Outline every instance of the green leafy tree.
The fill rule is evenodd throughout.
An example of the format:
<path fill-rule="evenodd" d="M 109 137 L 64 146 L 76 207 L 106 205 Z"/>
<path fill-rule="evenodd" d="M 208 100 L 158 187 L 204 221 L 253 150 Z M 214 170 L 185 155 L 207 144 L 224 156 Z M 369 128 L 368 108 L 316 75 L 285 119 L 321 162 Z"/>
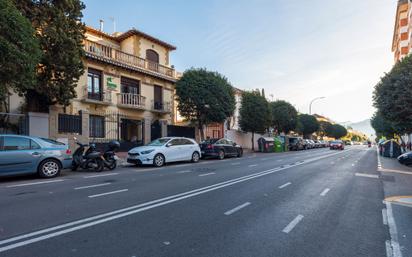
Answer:
<path fill-rule="evenodd" d="M 301 133 L 303 134 L 304 138 L 310 138 L 310 135 L 319 130 L 319 123 L 316 118 L 315 116 L 307 114 L 301 114 L 299 115 L 298 116 L 298 121 L 297 130 Z"/>
<path fill-rule="evenodd" d="M 22 15 L 11 0 L 1 0 L 0 3 L 0 111 L 9 112 L 6 102 L 7 97 L 10 91 L 14 91 L 22 96 L 27 90 L 33 89 L 35 83 L 36 66 L 39 60 L 40 54 L 39 44 L 34 31 L 29 20 Z"/>
<path fill-rule="evenodd" d="M 275 130 L 279 133 L 283 132 L 284 133 L 286 134 L 295 129 L 297 125 L 297 118 L 298 116 L 297 111 L 294 107 L 294 106 L 287 102 L 282 100 L 276 100 L 278 101 L 270 102 L 271 118 L 271 124 Z"/>
<path fill-rule="evenodd" d="M 196 123 L 201 133 L 201 139 L 204 140 L 204 131 L 203 127 L 208 124 L 214 122 L 220 123 L 232 115 L 235 109 L 235 100 L 233 88 L 225 77 L 216 72 L 211 72 L 204 69 L 192 69 L 185 71 L 182 77 L 176 84 L 176 100 L 179 102 L 177 107 L 181 115 L 187 119 Z"/>
<path fill-rule="evenodd" d="M 253 91 L 251 92 L 243 92 L 242 97 L 241 105 L 239 113 L 240 114 L 239 123 L 240 127 L 243 131 L 252 133 L 252 150 L 254 150 L 254 133 L 264 133 L 268 127 L 270 122 L 270 112 L 269 105 L 265 97 L 260 94 L 259 91 Z"/>
<path fill-rule="evenodd" d="M 410 98 L 410 92 L 412 92 L 412 55 L 409 55 L 394 65 L 390 72 L 385 75 L 375 87 L 373 98 L 374 105 L 378 110 L 383 119 L 389 122 L 396 131 L 400 134 L 412 132 L 412 102 Z"/>
<path fill-rule="evenodd" d="M 82 11 L 85 7 L 81 1 L 77 0 L 15 0 L 16 5 L 23 15 L 30 20 L 40 44 L 42 55 L 38 65 L 36 84 L 35 89 L 28 89 L 26 95 L 27 104 L 29 110 L 38 111 L 48 111 L 48 105 L 59 104 L 66 106 L 70 104 L 70 100 L 76 97 L 75 88 L 80 77 L 84 72 L 83 58 L 84 54 L 83 44 L 85 27 L 81 20 L 83 16 Z"/>
<path fill-rule="evenodd" d="M 320 136 L 323 138 L 325 136 L 331 137 L 330 136 L 332 129 L 332 124 L 330 122 L 324 121 L 319 121 L 319 127 L 318 132 L 319 136 Z"/>
<path fill-rule="evenodd" d="M 374 129 L 378 138 L 382 137 L 382 136 L 387 138 L 390 139 L 394 138 L 394 135 L 397 134 L 396 131 L 391 123 L 385 119 L 379 111 L 372 116 L 371 121 L 371 125 Z"/>
<path fill-rule="evenodd" d="M 348 132 L 346 128 L 343 126 L 339 124 L 332 124 L 332 127 L 330 136 L 336 138 L 334 139 L 339 139 L 346 136 Z"/>

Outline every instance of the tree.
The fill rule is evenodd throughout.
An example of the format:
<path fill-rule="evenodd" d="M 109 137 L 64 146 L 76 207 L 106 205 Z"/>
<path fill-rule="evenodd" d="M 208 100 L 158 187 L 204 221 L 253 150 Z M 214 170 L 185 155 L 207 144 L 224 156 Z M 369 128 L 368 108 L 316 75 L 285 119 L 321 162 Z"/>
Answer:
<path fill-rule="evenodd" d="M 348 132 L 346 128 L 343 126 L 339 124 L 332 124 L 332 132 L 330 136 L 334 137 L 335 139 L 339 139 L 346 136 Z"/>
<path fill-rule="evenodd" d="M 332 124 L 330 122 L 324 121 L 319 121 L 319 127 L 318 134 L 323 138 L 325 136 L 331 137 L 330 136 L 330 135 L 332 132 Z"/>
<path fill-rule="evenodd" d="M 77 0 L 44 0 L 40 1 L 30 0 L 15 0 L 16 5 L 23 15 L 29 19 L 36 32 L 36 35 L 39 40 L 42 53 L 37 72 L 36 87 L 32 89 L 28 89 L 26 93 L 26 98 L 29 110 L 36 111 L 48 111 L 48 105 L 59 104 L 66 106 L 70 104 L 70 100 L 76 97 L 75 88 L 80 77 L 84 72 L 83 58 L 84 54 L 83 44 L 85 29 L 84 23 L 81 22 L 82 15 L 82 11 L 85 7 L 81 1 Z"/>
<path fill-rule="evenodd" d="M 374 129 L 378 138 L 382 137 L 383 136 L 389 139 L 392 139 L 396 133 L 396 131 L 391 123 L 385 119 L 379 111 L 372 116 L 371 121 L 371 125 Z"/>
<path fill-rule="evenodd" d="M 412 55 L 409 55 L 394 65 L 390 72 L 385 75 L 375 87 L 373 98 L 374 105 L 378 110 L 383 119 L 389 122 L 394 129 L 401 134 L 406 133 L 412 133 L 412 102 L 410 99 L 410 93 L 412 90 Z"/>
<path fill-rule="evenodd" d="M 319 130 L 319 123 L 316 118 L 315 116 L 307 114 L 301 114 L 299 115 L 298 116 L 298 124 L 297 128 L 299 132 L 303 134 L 304 138 L 309 138 L 311 134 Z"/>
<path fill-rule="evenodd" d="M 41 53 L 40 52 L 39 44 L 34 31 L 29 20 L 20 13 L 11 0 L 2 0 L 0 3 L 0 111 L 8 112 L 6 101 L 8 95 L 11 90 L 21 95 L 34 86 L 36 67 Z"/>
<path fill-rule="evenodd" d="M 243 131 L 252 133 L 252 149 L 254 152 L 254 133 L 264 133 L 268 127 L 270 122 L 270 112 L 269 105 L 265 97 L 264 97 L 257 91 L 253 91 L 251 92 L 243 92 L 242 97 L 241 105 L 239 113 L 240 114 L 239 123 L 240 127 Z"/>
<path fill-rule="evenodd" d="M 228 117 L 232 116 L 235 109 L 235 100 L 233 88 L 225 77 L 216 72 L 211 72 L 204 69 L 192 69 L 185 71 L 182 77 L 176 84 L 176 100 L 179 102 L 177 107 L 181 115 L 187 119 L 196 123 L 201 135 L 201 139 L 204 140 L 204 126 L 210 123 L 215 122 L 221 123 Z"/>
<path fill-rule="evenodd" d="M 279 133 L 282 132 L 286 134 L 295 129 L 297 125 L 297 116 L 298 118 L 297 110 L 289 103 L 285 101 L 281 100 L 277 100 L 277 101 L 272 102 L 268 105 L 270 105 L 271 115 L 271 124 L 275 130 Z"/>

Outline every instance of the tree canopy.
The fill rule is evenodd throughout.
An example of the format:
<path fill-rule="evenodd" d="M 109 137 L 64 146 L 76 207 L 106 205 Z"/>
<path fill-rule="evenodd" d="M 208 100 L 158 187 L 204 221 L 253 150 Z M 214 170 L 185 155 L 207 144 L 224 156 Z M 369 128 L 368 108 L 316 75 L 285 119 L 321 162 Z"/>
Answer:
<path fill-rule="evenodd" d="M 176 84 L 176 100 L 179 102 L 177 107 L 181 115 L 188 120 L 195 122 L 201 132 L 201 138 L 204 139 L 203 126 L 213 122 L 223 122 L 226 118 L 231 116 L 235 109 L 235 100 L 233 88 L 226 78 L 217 72 L 211 72 L 204 69 L 191 69 L 186 71 L 185 71 L 182 77 Z"/>
<path fill-rule="evenodd" d="M 307 114 L 301 114 L 299 115 L 298 116 L 298 121 L 297 130 L 301 133 L 302 133 L 305 138 L 311 137 L 310 136 L 311 134 L 319 130 L 319 123 L 316 118 L 315 116 Z"/>
<path fill-rule="evenodd" d="M 332 124 L 330 122 L 326 121 L 319 121 L 319 127 L 318 132 L 319 136 L 323 137 L 326 136 L 331 137 L 332 129 Z"/>
<path fill-rule="evenodd" d="M 242 95 L 242 100 L 241 102 L 239 123 L 240 127 L 243 131 L 252 133 L 252 150 L 254 150 L 254 133 L 264 133 L 268 127 L 270 122 L 270 112 L 269 105 L 265 97 L 260 94 L 259 91 L 254 91 L 250 92 L 244 92 Z"/>
<path fill-rule="evenodd" d="M 391 126 L 400 134 L 412 132 L 412 102 L 410 99 L 410 92 L 412 92 L 412 57 L 410 54 L 394 65 L 390 72 L 385 75 L 375 87 L 373 98 L 374 105 L 378 110 L 383 119 L 391 123 Z"/>
<path fill-rule="evenodd" d="M 29 19 L 36 33 L 42 54 L 38 66 L 35 89 L 27 89 L 26 97 L 29 110 L 40 111 L 47 111 L 49 105 L 56 104 L 67 106 L 72 98 L 76 97 L 75 88 L 80 77 L 84 72 L 83 58 L 84 54 L 83 44 L 85 27 L 81 20 L 83 16 L 82 11 L 85 7 L 81 1 L 77 0 L 45 0 L 41 1 L 27 0 L 15 0 L 16 5 L 22 14 Z"/>
<path fill-rule="evenodd" d="M 8 112 L 5 102 L 8 94 L 10 90 L 15 92 L 21 95 L 30 89 L 34 89 L 36 66 L 39 60 L 40 55 L 39 42 L 35 36 L 35 32 L 31 25 L 30 21 L 20 13 L 14 4 L 11 0 L 2 0 L 0 3 L 0 110 Z"/>
<path fill-rule="evenodd" d="M 278 101 L 270 102 L 271 118 L 271 124 L 275 130 L 279 133 L 283 132 L 284 133 L 286 134 L 295 129 L 297 125 L 297 118 L 298 116 L 297 111 L 294 107 L 294 106 L 287 102 L 282 100 L 276 100 Z"/>
<path fill-rule="evenodd" d="M 378 138 L 382 137 L 383 136 L 389 139 L 392 139 L 396 133 L 396 131 L 391 123 L 385 119 L 379 111 L 375 113 L 371 119 L 371 125 L 374 129 Z"/>
<path fill-rule="evenodd" d="M 332 124 L 330 134 L 329 136 L 336 138 L 334 139 L 339 139 L 346 136 L 348 132 L 346 128 L 343 126 L 339 124 Z"/>

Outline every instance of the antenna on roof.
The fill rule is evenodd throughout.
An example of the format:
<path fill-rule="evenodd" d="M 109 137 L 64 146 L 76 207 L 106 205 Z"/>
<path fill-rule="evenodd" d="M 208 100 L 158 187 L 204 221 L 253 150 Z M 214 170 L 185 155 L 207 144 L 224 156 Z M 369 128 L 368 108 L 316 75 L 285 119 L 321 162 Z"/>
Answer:
<path fill-rule="evenodd" d="M 116 33 L 116 22 L 114 17 L 110 17 L 108 18 L 112 21 L 113 25 L 113 33 Z"/>

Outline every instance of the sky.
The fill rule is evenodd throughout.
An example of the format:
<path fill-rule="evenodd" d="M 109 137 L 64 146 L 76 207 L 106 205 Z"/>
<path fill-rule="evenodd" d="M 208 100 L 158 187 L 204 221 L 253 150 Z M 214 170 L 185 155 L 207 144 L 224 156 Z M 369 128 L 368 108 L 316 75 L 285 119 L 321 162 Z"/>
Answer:
<path fill-rule="evenodd" d="M 337 122 L 355 122 L 370 118 L 374 111 L 372 104 L 373 87 L 385 73 L 389 71 L 394 62 L 391 47 L 397 0 L 318 0 L 302 1 L 280 0 L 118 0 L 85 0 L 84 21 L 87 25 L 98 28 L 100 19 L 104 20 L 104 31 L 111 34 L 114 30 L 113 18 L 116 24 L 116 31 L 123 32 L 133 27 L 176 46 L 177 50 L 172 53 L 171 62 L 179 72 L 194 67 L 216 71 L 226 76 L 233 86 L 246 90 L 265 88 L 266 97 L 270 100 L 282 99 L 290 102 L 302 113 L 309 113 L 309 102 L 316 97 L 326 97 L 313 103 L 311 112 L 324 115 Z"/>

